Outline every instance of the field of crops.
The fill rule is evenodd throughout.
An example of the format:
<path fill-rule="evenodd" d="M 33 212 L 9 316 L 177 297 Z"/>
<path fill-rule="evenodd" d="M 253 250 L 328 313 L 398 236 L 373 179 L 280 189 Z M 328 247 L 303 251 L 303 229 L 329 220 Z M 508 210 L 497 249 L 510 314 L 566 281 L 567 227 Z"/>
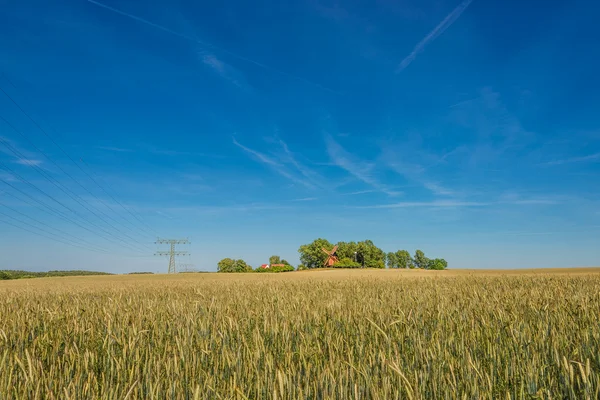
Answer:
<path fill-rule="evenodd" d="M 201 399 L 506 399 L 511 398 L 600 399 L 600 270 L 574 270 L 569 273 L 483 273 L 448 271 L 360 271 L 295 272 L 284 274 L 201 274 L 49 278 L 0 282 L 0 399 L 182 398 Z"/>

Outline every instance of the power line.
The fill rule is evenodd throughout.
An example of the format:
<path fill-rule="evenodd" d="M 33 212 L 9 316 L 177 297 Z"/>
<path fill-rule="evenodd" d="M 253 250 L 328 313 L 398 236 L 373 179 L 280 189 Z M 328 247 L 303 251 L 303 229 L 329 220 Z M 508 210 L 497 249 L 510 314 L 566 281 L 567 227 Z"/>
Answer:
<path fill-rule="evenodd" d="M 23 213 L 5 204 L 0 203 L 0 205 L 12 211 L 41 225 L 54 230 L 65 236 L 69 236 L 74 239 L 69 239 L 81 245 L 89 246 L 91 248 L 95 248 L 94 252 L 95 251 L 109 254 L 108 253 L 107 250 L 101 248 L 83 239 L 70 234 L 59 229 L 51 226 L 45 223 Z M 9 217 L 14 219 L 13 217 L 9 216 Z"/>
<path fill-rule="evenodd" d="M 29 205 L 37 209 L 48 213 L 59 218 L 60 219 L 67 222 L 71 222 L 82 228 L 87 230 L 90 232 L 96 234 L 92 231 L 83 226 L 79 225 L 76 221 L 69 220 L 68 218 L 64 218 L 61 214 L 55 213 L 48 211 L 36 204 L 24 198 L 15 195 L 15 194 L 8 191 L 2 191 L 1 194 L 9 196 L 19 201 Z M 0 179 L 4 183 L 10 186 L 14 189 L 18 191 L 26 196 L 28 196 L 40 204 L 44 205 L 44 204 L 15 187 Z M 128 257 L 151 257 L 151 256 L 123 254 L 116 253 L 111 251 L 110 254 L 120 255 Z M 107 252 L 109 251 L 97 245 L 94 245 L 103 251 Z M 88 243 L 90 243 L 83 239 L 79 239 Z M 66 235 L 73 236 L 73 235 L 66 233 Z M 59 231 L 58 228 L 52 228 Z M 3 206 L 8 207 L 4 203 Z M 26 216 L 30 219 L 32 217 Z"/>
<path fill-rule="evenodd" d="M 46 172 L 34 164 L 30 164 L 37 172 L 49 182 L 55 186 L 72 199 L 103 222 L 127 238 L 143 246 L 140 242 L 123 232 L 118 228 L 114 226 L 88 207 L 84 203 L 78 195 L 70 191 L 63 185 Z M 7 141 L 0 137 L 0 142 L 22 161 L 27 161 L 27 159 L 16 149 L 7 142 Z M 108 234 L 111 233 L 105 229 L 86 219 L 70 207 L 65 205 L 64 203 L 58 203 L 88 223 L 99 229 L 101 229 Z M 11 168 L 3 164 L 5 169 L 9 169 L 14 172 Z"/>
<path fill-rule="evenodd" d="M 90 3 L 139 22 L 187 40 L 194 42 L 203 46 L 212 48 L 218 51 L 229 55 L 235 58 L 262 68 L 290 78 L 336 94 L 340 94 L 339 92 L 325 86 L 301 77 L 254 60 L 217 46 L 213 44 L 202 41 L 196 38 L 176 31 L 166 27 L 134 15 L 120 10 L 94 0 L 86 0 Z"/>
<path fill-rule="evenodd" d="M 20 106 L 4 89 L 0 87 L 0 91 L 29 119 L 58 149 L 80 170 L 96 185 L 104 192 L 108 194 L 104 188 L 86 171 L 59 145 L 43 127 Z M 45 153 L 34 144 L 24 135 L 4 118 L 1 119 L 6 123 L 21 136 L 25 138 L 34 148 L 41 153 L 64 173 L 81 187 L 89 194 L 109 208 L 105 202 L 92 193 L 76 179 L 62 168 Z M 110 197 L 114 199 L 111 195 Z"/>
<path fill-rule="evenodd" d="M 116 238 L 114 239 L 94 231 L 67 216 L 66 214 L 39 200 L 3 179 L 1 177 L 0 179 L 3 183 L 24 195 L 48 209 L 53 213 L 63 219 L 75 224 L 80 227 L 111 242 L 121 246 L 125 246 L 137 252 L 145 252 L 130 245 L 124 245 L 122 239 Z M 37 190 L 50 199 L 62 205 L 62 203 L 57 200 L 52 196 L 48 194 L 37 186 L 32 184 L 27 180 L 2 163 L 0 163 L 0 166 L 9 171 L 20 180 Z M 113 235 L 109 233 L 110 236 L 115 236 Z"/>
<path fill-rule="evenodd" d="M 141 217 L 138 217 L 137 213 L 133 212 L 129 209 L 124 206 L 121 202 L 110 194 L 111 193 L 106 192 L 102 186 L 98 185 L 109 197 L 123 208 L 128 213 L 142 224 L 144 225 L 155 234 L 158 235 L 154 229 L 148 225 Z M 89 169 L 91 173 L 104 183 L 104 185 L 108 187 L 111 191 L 117 195 L 115 190 L 103 179 L 94 172 L 89 165 L 85 162 L 83 158 L 81 158 L 81 162 Z"/>
<path fill-rule="evenodd" d="M 101 190 L 137 220 L 155 233 L 156 233 L 147 223 L 133 213 L 111 194 L 91 175 L 76 162 L 51 136 L 41 125 L 18 104 L 16 100 L 1 87 L 0 90 L 47 138 Z M 120 230 L 120 229 L 114 226 L 87 207 L 83 203 L 93 206 L 84 200 L 75 193 L 69 190 L 55 179 L 41 169 L 34 165 L 37 171 L 55 186 L 60 189 L 103 222 L 117 231 L 122 235 L 147 248 L 148 247 Z M 13 126 L 6 119 L 2 118 L 2 120 L 29 143 L 39 152 L 50 161 L 79 186 L 109 209 L 114 212 L 130 224 L 135 229 L 139 229 L 133 223 L 116 211 L 105 202 L 90 191 L 79 181 L 66 171 L 48 155 L 40 149 L 20 131 Z M 100 227 L 91 221 L 86 220 L 76 212 L 55 199 L 15 173 L 9 168 L 7 168 L 23 182 L 27 183 L 32 186 L 63 207 L 68 209 L 80 218 L 84 219 L 87 223 L 94 226 L 120 241 L 122 240 L 108 231 Z M 96 208 L 100 213 L 113 221 L 118 225 L 125 226 L 121 224 L 104 212 Z M 15 149 L 11 149 L 21 160 L 26 159 Z M 95 233 L 108 241 L 114 241 L 96 231 Z M 143 251 L 132 245 L 125 246 L 135 251 Z M 17 87 L 5 77 L 5 78 L 12 86 Z M 10 144 L 3 140 L 3 144 L 10 146 Z M 130 231 L 135 232 L 132 228 L 127 227 Z M 85 228 L 86 230 L 91 231 L 90 229 Z M 75 224 L 82 226 L 78 223 Z"/>
<path fill-rule="evenodd" d="M 35 185 L 26 180 L 5 164 L 0 162 L 0 167 L 8 171 L 19 178 L 22 181 L 41 192 L 50 198 L 55 202 L 89 224 L 118 239 L 118 240 L 122 240 L 104 228 L 89 220 L 80 215 L 79 213 L 63 203 L 57 200 L 52 196 L 41 190 Z M 105 223 L 115 229 L 124 236 L 132 240 L 141 245 L 139 242 L 112 225 L 86 206 L 83 202 L 79 200 L 76 196 L 72 194 L 53 178 L 44 171 L 35 165 L 32 165 L 34 169 L 42 175 L 47 180 L 78 203 L 83 207 Z M 25 160 L 19 151 L 15 149 L 2 138 L 0 136 L 0 143 L 4 144 L 10 151 L 22 160 Z"/>
<path fill-rule="evenodd" d="M 45 237 L 49 239 L 69 245 L 91 251 L 97 252 L 96 250 L 71 242 L 66 241 L 52 236 L 45 235 L 41 233 L 34 231 L 4 220 L 3 223 L 10 225 L 37 235 Z M 52 233 L 47 231 L 28 223 L 23 221 L 19 221 L 19 220 L 11 216 L 0 211 L 0 215 L 2 215 L 12 219 L 20 222 L 26 225 L 31 226 L 35 229 L 41 230 L 43 232 L 47 232 L 51 235 L 56 236 Z"/>
<path fill-rule="evenodd" d="M 42 150 L 35 145 L 31 140 L 18 129 L 3 117 L 1 115 L 0 119 L 14 131 L 27 141 L 34 149 L 40 153 L 61 171 L 81 187 L 89 194 L 113 211 L 111 207 L 107 205 L 104 201 L 92 193 L 76 179 L 64 169 Z M 5 141 L 4 142 L 5 146 L 10 146 L 9 150 L 18 157 L 26 158 L 21 153 Z M 99 209 L 100 208 L 95 208 L 99 212 L 119 225 L 119 222 Z M 70 190 L 79 200 L 77 200 L 81 205 L 81 200 L 91 207 L 94 207 Z M 40 169 L 38 168 L 38 172 L 42 173 Z M 128 229 L 134 232 L 129 226 Z M 36 164 L 32 166 L 37 168 Z M 87 209 L 87 207 L 82 205 L 83 207 Z M 135 239 L 129 238 L 131 239 L 135 241 Z M 137 229 L 134 225 L 135 230 Z M 65 186 L 61 184 L 61 186 Z"/>

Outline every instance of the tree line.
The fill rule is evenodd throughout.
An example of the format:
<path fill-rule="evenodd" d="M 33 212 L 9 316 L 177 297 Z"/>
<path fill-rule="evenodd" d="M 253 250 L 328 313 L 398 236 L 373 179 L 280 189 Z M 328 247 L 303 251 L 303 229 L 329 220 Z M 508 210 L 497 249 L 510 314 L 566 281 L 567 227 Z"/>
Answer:
<path fill-rule="evenodd" d="M 324 250 L 330 251 L 337 245 L 335 254 L 337 261 L 331 267 L 336 268 L 402 268 L 419 269 L 442 270 L 448 267 L 446 260 L 439 258 L 431 259 L 425 256 L 423 251 L 417 249 L 413 257 L 407 250 L 399 250 L 395 252 L 385 252 L 374 244 L 370 239 L 358 242 L 339 242 L 335 245 L 323 238 L 319 238 L 308 244 L 300 245 L 299 251 L 301 263 L 296 270 L 323 268 L 329 256 Z M 270 256 L 269 265 L 284 265 L 267 269 L 259 267 L 254 269 L 242 259 L 225 258 L 218 263 L 218 272 L 285 272 L 294 270 L 290 263 L 278 256 Z"/>
<path fill-rule="evenodd" d="M 57 270 L 42 272 L 37 272 L 18 270 L 0 270 L 0 280 L 25 279 L 31 278 L 52 277 L 82 276 L 97 275 L 113 275 L 105 272 L 88 271 L 82 270 L 69 270 L 63 271 Z"/>
<path fill-rule="evenodd" d="M 272 255 L 269 259 L 270 268 L 265 269 L 260 266 L 254 269 L 242 259 L 223 258 L 218 264 L 218 272 L 236 273 L 243 272 L 285 272 L 294 271 L 294 267 L 286 260 L 276 255 Z"/>
<path fill-rule="evenodd" d="M 424 252 L 417 249 L 413 258 L 407 250 L 399 250 L 395 252 L 386 253 L 375 245 L 371 240 L 367 240 L 359 242 L 339 242 L 335 245 L 323 238 L 319 238 L 308 244 L 300 246 L 299 250 L 301 263 L 300 267 L 305 269 L 320 268 L 324 266 L 328 256 L 322 249 L 330 250 L 337 246 L 336 253 L 338 260 L 332 267 L 345 268 L 354 268 L 359 267 L 370 268 L 410 268 L 442 270 L 446 269 L 448 265 L 446 261 L 440 258 L 430 259 L 425 256 Z"/>

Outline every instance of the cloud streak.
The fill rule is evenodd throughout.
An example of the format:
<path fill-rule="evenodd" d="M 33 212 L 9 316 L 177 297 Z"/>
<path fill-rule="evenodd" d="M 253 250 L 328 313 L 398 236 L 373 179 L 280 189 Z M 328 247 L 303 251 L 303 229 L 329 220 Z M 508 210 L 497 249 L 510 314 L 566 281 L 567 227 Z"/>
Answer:
<path fill-rule="evenodd" d="M 388 163 L 388 167 L 395 172 L 403 176 L 407 179 L 417 183 L 437 196 L 456 196 L 457 194 L 455 191 L 443 186 L 437 182 L 431 181 L 425 178 L 424 175 L 425 167 L 418 165 L 413 165 L 409 166 L 396 162 Z"/>
<path fill-rule="evenodd" d="M 233 137 L 233 142 L 236 146 L 240 148 L 250 155 L 255 159 L 260 162 L 269 166 L 272 170 L 296 184 L 299 184 L 311 189 L 315 189 L 315 185 L 303 179 L 293 175 L 283 164 L 266 155 L 241 144 Z"/>
<path fill-rule="evenodd" d="M 547 166 L 551 166 L 567 164 L 594 161 L 600 161 L 600 152 L 598 153 L 597 153 L 585 156 L 568 158 L 567 159 L 557 160 L 540 164 L 539 165 Z"/>
<path fill-rule="evenodd" d="M 307 198 L 302 198 L 291 200 L 292 201 L 297 202 L 301 202 L 314 201 L 318 199 L 319 198 L 313 197 L 305 197 Z"/>
<path fill-rule="evenodd" d="M 228 64 L 223 61 L 213 54 L 202 52 L 200 55 L 202 63 L 214 71 L 218 75 L 223 79 L 228 81 L 239 88 L 243 88 L 248 86 L 242 83 L 243 79 L 240 76 L 241 74 Z"/>
<path fill-rule="evenodd" d="M 122 16 L 126 17 L 181 38 L 213 49 L 245 62 L 249 63 L 264 69 L 310 85 L 332 93 L 338 93 L 332 89 L 304 78 L 300 77 L 259 62 L 204 41 L 198 39 L 189 35 L 185 34 L 155 23 L 140 17 L 102 3 L 94 0 L 86 0 L 90 3 Z"/>
<path fill-rule="evenodd" d="M 127 152 L 133 152 L 133 150 L 124 148 L 113 147 L 109 146 L 98 146 L 97 148 L 101 150 L 109 151 L 114 152 L 122 153 Z"/>
<path fill-rule="evenodd" d="M 353 208 L 376 209 L 412 208 L 421 208 L 425 207 L 432 208 L 453 208 L 476 207 L 486 207 L 498 205 L 555 205 L 560 203 L 556 200 L 544 199 L 525 199 L 523 200 L 491 201 L 485 201 L 481 202 L 477 201 L 465 201 L 443 200 L 418 202 L 402 202 L 389 204 L 385 204 L 362 206 L 353 207 Z"/>
<path fill-rule="evenodd" d="M 361 190 L 363 191 L 358 191 L 346 193 L 344 193 L 341 195 L 348 196 L 352 196 L 365 194 L 374 193 L 377 191 L 375 190 Z"/>
<path fill-rule="evenodd" d="M 417 55 L 423 51 L 427 45 L 433 41 L 438 37 L 456 21 L 471 3 L 474 0 L 465 0 L 445 17 L 443 21 L 438 24 L 429 34 L 418 43 L 410 54 L 402 60 L 395 73 L 400 73 L 412 63 L 416 59 Z"/>
<path fill-rule="evenodd" d="M 249 148 L 241 144 L 234 138 L 233 139 L 233 143 L 240 148 L 251 155 L 259 161 L 265 164 L 267 164 L 271 166 L 281 167 L 281 164 L 278 163 L 269 157 L 259 152 Z"/>
<path fill-rule="evenodd" d="M 326 187 L 323 177 L 310 168 L 299 162 L 293 152 L 292 152 L 284 141 L 280 139 L 279 142 L 283 150 L 283 154 L 285 155 L 285 161 L 292 165 L 298 172 L 314 185 L 321 188 Z"/>
<path fill-rule="evenodd" d="M 402 193 L 394 191 L 387 186 L 381 183 L 374 177 L 372 172 L 373 166 L 357 160 L 340 145 L 329 135 L 326 135 L 325 138 L 328 155 L 333 163 L 340 168 L 352 175 L 359 180 L 367 184 L 377 190 L 391 196 L 395 196 Z"/>
<path fill-rule="evenodd" d="M 20 159 L 15 162 L 18 164 L 28 166 L 38 166 L 42 164 L 42 161 L 37 159 Z"/>

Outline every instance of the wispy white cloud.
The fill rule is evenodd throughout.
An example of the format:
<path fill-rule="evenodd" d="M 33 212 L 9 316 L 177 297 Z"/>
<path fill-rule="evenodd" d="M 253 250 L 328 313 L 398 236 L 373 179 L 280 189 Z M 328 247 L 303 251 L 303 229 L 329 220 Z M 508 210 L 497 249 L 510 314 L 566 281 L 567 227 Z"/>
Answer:
<path fill-rule="evenodd" d="M 234 138 L 233 139 L 233 143 L 237 146 L 251 155 L 259 161 L 266 164 L 277 167 L 281 167 L 281 164 L 280 164 L 271 158 L 264 154 L 249 148 L 245 146 L 240 143 Z"/>
<path fill-rule="evenodd" d="M 11 174 L 3 171 L 0 171 L 0 180 L 3 180 L 9 182 L 17 182 L 18 180 L 18 179 L 14 177 L 15 176 Z"/>
<path fill-rule="evenodd" d="M 362 191 L 358 191 L 346 193 L 342 193 L 342 195 L 349 196 L 359 195 L 373 193 L 378 192 L 375 190 L 360 190 Z"/>
<path fill-rule="evenodd" d="M 433 193 L 438 196 L 452 196 L 456 195 L 456 192 L 443 186 L 438 183 L 430 181 L 423 181 L 422 183 L 425 188 L 429 190 Z"/>
<path fill-rule="evenodd" d="M 301 198 L 292 200 L 292 201 L 297 202 L 315 201 L 316 200 L 319 198 L 315 197 L 307 197 L 305 198 Z"/>
<path fill-rule="evenodd" d="M 323 177 L 311 168 L 308 167 L 297 159 L 297 156 L 290 150 L 288 146 L 283 140 L 279 139 L 279 143 L 283 149 L 284 161 L 290 164 L 302 175 L 315 186 L 323 188 L 325 186 Z"/>
<path fill-rule="evenodd" d="M 558 160 L 548 162 L 539 164 L 543 166 L 550 166 L 566 164 L 574 163 L 587 162 L 591 162 L 600 161 L 600 152 L 598 153 L 592 154 L 584 156 L 575 157 Z"/>
<path fill-rule="evenodd" d="M 448 200 L 449 201 L 441 200 L 436 201 L 410 202 L 401 202 L 389 204 L 382 204 L 362 206 L 358 206 L 353 208 L 380 209 L 403 208 L 430 207 L 433 208 L 445 208 L 468 207 L 480 207 L 492 205 L 494 203 L 482 202 L 456 201 Z"/>
<path fill-rule="evenodd" d="M 415 182 L 430 191 L 437 196 L 456 196 L 457 192 L 444 186 L 438 182 L 428 179 L 425 175 L 426 169 L 424 166 L 416 164 L 409 164 L 396 161 L 397 162 L 389 162 L 387 167 L 409 180 Z"/>
<path fill-rule="evenodd" d="M 403 59 L 396 71 L 396 73 L 400 73 L 414 61 L 419 53 L 421 53 L 429 43 L 433 41 L 438 37 L 456 21 L 471 3 L 474 0 L 465 0 L 460 4 L 451 12 L 424 38 L 418 43 L 410 54 Z"/>
<path fill-rule="evenodd" d="M 115 152 L 133 152 L 133 150 L 131 149 L 121 148 L 117 147 L 105 146 L 99 146 L 96 148 L 103 150 Z"/>
<path fill-rule="evenodd" d="M 483 163 L 488 168 L 498 162 L 504 162 L 509 155 L 518 159 L 524 149 L 536 142 L 537 138 L 535 132 L 530 131 L 523 126 L 517 116 L 504 103 L 499 93 L 487 87 L 481 89 L 477 98 L 463 103 L 452 108 L 448 116 L 450 122 L 457 125 L 468 137 L 463 149 L 469 156 L 462 158 L 463 165 L 469 169 L 480 167 Z"/>
<path fill-rule="evenodd" d="M 226 74 L 225 73 L 225 64 L 216 57 L 215 55 L 211 54 L 205 54 L 203 55 L 202 56 L 202 60 L 204 64 L 209 66 L 218 73 L 222 75 Z"/>
<path fill-rule="evenodd" d="M 161 211 L 165 211 L 173 215 L 182 215 L 186 217 L 196 214 L 200 215 L 205 214 L 218 214 L 236 212 L 244 213 L 247 212 L 273 211 L 278 210 L 290 210 L 295 208 L 293 207 L 276 204 L 260 203 L 250 203 L 246 204 L 237 204 L 213 206 L 209 205 L 207 206 L 179 207 L 165 208 Z"/>
<path fill-rule="evenodd" d="M 20 159 L 16 161 L 17 164 L 29 166 L 40 166 L 43 162 L 42 160 L 36 159 Z"/>
<path fill-rule="evenodd" d="M 34 167 L 39 167 L 44 162 L 38 158 L 40 154 L 35 152 L 31 152 L 27 150 L 20 147 L 18 143 L 6 137 L 0 136 L 0 152 L 12 157 L 16 158 L 13 162 L 17 164 Z"/>
<path fill-rule="evenodd" d="M 428 201 L 406 202 L 402 202 L 387 204 L 381 204 L 353 207 L 356 208 L 384 209 L 403 208 L 415 208 L 419 207 L 438 208 L 453 208 L 476 207 L 485 207 L 503 205 L 552 205 L 561 204 L 558 200 L 541 198 L 539 199 L 500 200 L 492 201 L 467 201 L 445 200 Z"/>
<path fill-rule="evenodd" d="M 328 154 L 332 162 L 352 175 L 359 180 L 367 184 L 377 190 L 391 196 L 395 196 L 403 193 L 395 191 L 378 181 L 374 176 L 373 169 L 374 168 L 373 164 L 364 163 L 349 153 L 329 135 L 325 135 L 325 140 Z"/>
<path fill-rule="evenodd" d="M 240 148 L 250 155 L 256 160 L 270 167 L 272 170 L 296 184 L 300 184 L 313 190 L 316 186 L 302 178 L 296 176 L 287 169 L 283 164 L 279 162 L 267 155 L 252 149 L 239 143 L 234 137 L 233 142 L 236 146 Z"/>
<path fill-rule="evenodd" d="M 214 54 L 209 53 L 202 51 L 199 56 L 204 65 L 205 65 L 211 69 L 222 78 L 228 81 L 234 85 L 240 88 L 247 88 L 247 84 L 245 83 L 241 73 L 231 66 L 220 59 Z"/>
<path fill-rule="evenodd" d="M 205 48 L 210 48 L 222 54 L 226 54 L 244 62 L 252 64 L 261 68 L 313 86 L 330 92 L 338 93 L 334 90 L 317 83 L 301 77 L 278 69 L 266 64 L 264 64 L 253 59 L 236 53 L 199 39 L 197 37 L 182 33 L 162 25 L 158 24 L 135 15 L 110 6 L 95 0 L 86 0 L 90 3 L 107 10 L 136 21 L 145 24 L 154 28 L 178 37 L 195 43 Z"/>

